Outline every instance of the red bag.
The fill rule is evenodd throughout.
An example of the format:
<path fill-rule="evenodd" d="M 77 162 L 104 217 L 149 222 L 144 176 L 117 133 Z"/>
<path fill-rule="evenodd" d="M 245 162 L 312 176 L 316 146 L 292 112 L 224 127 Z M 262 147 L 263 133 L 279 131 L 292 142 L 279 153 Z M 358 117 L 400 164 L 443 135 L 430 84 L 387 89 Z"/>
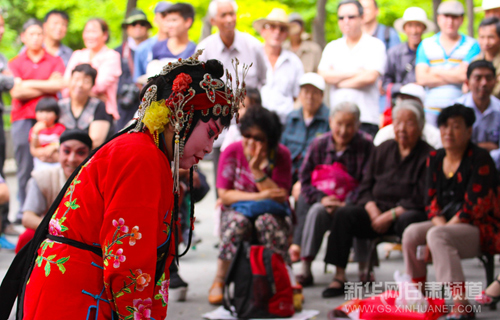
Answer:
<path fill-rule="evenodd" d="M 336 162 L 331 165 L 317 165 L 311 175 L 311 185 L 329 196 L 335 196 L 339 201 L 344 201 L 347 195 L 358 186 L 358 181 L 348 174 L 344 165 L 338 162 Z"/>
<path fill-rule="evenodd" d="M 399 295 L 399 291 L 387 291 L 382 294 L 361 300 L 359 299 L 353 299 L 332 310 L 329 315 L 329 319 L 338 318 L 358 319 L 369 320 L 436 320 L 446 314 L 447 308 L 444 299 L 431 298 L 427 298 L 428 305 L 427 312 L 421 313 L 404 308 L 398 308 L 395 304 L 396 299 Z"/>

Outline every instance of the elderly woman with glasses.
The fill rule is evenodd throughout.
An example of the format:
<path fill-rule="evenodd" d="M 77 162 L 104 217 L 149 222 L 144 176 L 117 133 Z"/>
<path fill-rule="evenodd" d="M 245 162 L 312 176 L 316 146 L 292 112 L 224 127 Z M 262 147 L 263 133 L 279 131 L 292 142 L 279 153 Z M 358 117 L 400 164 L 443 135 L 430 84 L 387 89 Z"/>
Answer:
<path fill-rule="evenodd" d="M 220 254 L 217 263 L 217 271 L 209 295 L 209 303 L 214 304 L 221 304 L 223 299 L 223 290 L 224 280 L 232 260 L 235 255 L 239 242 L 256 240 L 261 244 L 270 247 L 283 256 L 288 261 L 289 236 L 291 232 L 291 222 L 288 216 L 283 216 L 267 213 L 251 218 L 245 215 L 240 204 L 265 200 L 274 200 L 273 202 L 282 204 L 287 201 L 291 185 L 291 156 L 287 148 L 280 144 L 281 126 L 278 116 L 267 109 L 254 107 L 247 110 L 240 122 L 240 129 L 243 139 L 228 146 L 221 155 L 218 168 L 217 185 L 217 191 L 222 202 Z"/>
<path fill-rule="evenodd" d="M 443 109 L 437 119 L 444 148 L 431 153 L 427 162 L 426 185 L 426 210 L 429 220 L 412 225 L 405 230 L 402 242 L 406 268 L 406 273 L 410 275 L 415 283 L 423 284 L 426 280 L 426 264 L 431 258 L 436 269 L 436 281 L 450 287 L 455 304 L 447 319 L 474 319 L 473 310 L 463 307 L 469 304 L 465 294 L 465 278 L 461 265 L 461 259 L 472 258 L 485 253 L 494 254 L 500 252 L 500 215 L 498 197 L 498 176 L 494 163 L 487 150 L 480 148 L 471 142 L 472 128 L 475 119 L 474 110 L 459 104 Z M 417 249 L 421 245 L 423 255 L 417 258 Z"/>
<path fill-rule="evenodd" d="M 425 193 L 425 183 L 424 179 L 426 159 L 433 148 L 421 139 L 422 131 L 425 121 L 424 115 L 414 101 L 406 100 L 397 105 L 393 111 L 393 119 L 395 134 L 395 139 L 386 141 L 372 151 L 361 183 L 358 190 L 359 197 L 354 205 L 349 205 L 338 209 L 333 216 L 325 262 L 336 266 L 336 275 L 327 289 L 323 291 L 323 298 L 339 296 L 344 294 L 346 278 L 345 271 L 353 239 L 371 239 L 388 234 L 395 234 L 401 236 L 404 230 L 409 224 L 422 221 L 426 218 L 423 204 Z"/>

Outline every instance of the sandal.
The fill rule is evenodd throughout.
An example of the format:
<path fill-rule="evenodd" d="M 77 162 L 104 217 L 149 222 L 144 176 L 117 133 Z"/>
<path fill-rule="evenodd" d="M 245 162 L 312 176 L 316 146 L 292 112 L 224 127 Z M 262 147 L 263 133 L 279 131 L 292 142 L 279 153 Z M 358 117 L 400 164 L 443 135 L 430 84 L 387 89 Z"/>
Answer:
<path fill-rule="evenodd" d="M 446 320 L 470 320 L 475 319 L 475 314 L 472 307 L 470 311 L 466 310 L 466 306 L 470 306 L 470 304 L 464 304 L 456 301 L 451 312 L 446 316 Z"/>
<path fill-rule="evenodd" d="M 364 272 L 359 274 L 359 280 L 362 284 L 363 285 L 367 284 L 371 284 L 375 282 L 375 278 L 374 271 L 371 271 L 370 270 L 368 280 L 366 277 L 366 273 Z"/>
<path fill-rule="evenodd" d="M 486 306 L 492 306 L 497 304 L 500 300 L 500 295 L 498 296 L 491 296 L 486 294 L 484 289 L 481 294 L 475 297 L 475 300 L 478 304 Z M 497 276 L 494 281 L 496 281 L 499 285 L 500 283 L 500 281 Z"/>
<path fill-rule="evenodd" d="M 314 285 L 314 280 L 312 274 L 308 276 L 301 275 L 297 275 L 296 277 L 296 281 L 303 287 L 309 287 Z"/>
<path fill-rule="evenodd" d="M 342 286 L 339 288 L 335 288 L 329 287 L 325 289 L 322 293 L 322 297 L 325 298 L 330 298 L 340 296 L 345 294 L 345 288 L 346 284 L 345 282 L 335 278 L 334 277 L 333 281 L 338 283 Z"/>
<path fill-rule="evenodd" d="M 210 304 L 215 305 L 222 305 L 223 301 L 223 295 L 224 283 L 222 282 L 214 282 L 211 287 L 209 291 L 209 293 L 208 300 Z M 211 292 L 215 289 L 217 289 L 220 288 L 222 292 L 223 293 L 218 294 L 214 294 Z"/>

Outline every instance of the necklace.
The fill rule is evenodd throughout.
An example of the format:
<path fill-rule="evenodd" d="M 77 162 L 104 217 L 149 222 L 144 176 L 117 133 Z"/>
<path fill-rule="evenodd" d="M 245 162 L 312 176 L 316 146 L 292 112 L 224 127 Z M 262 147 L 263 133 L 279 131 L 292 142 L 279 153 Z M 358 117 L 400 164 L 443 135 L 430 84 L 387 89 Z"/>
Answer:
<path fill-rule="evenodd" d="M 455 172 L 450 171 L 448 174 L 448 178 L 449 178 L 453 177 L 454 173 Z"/>

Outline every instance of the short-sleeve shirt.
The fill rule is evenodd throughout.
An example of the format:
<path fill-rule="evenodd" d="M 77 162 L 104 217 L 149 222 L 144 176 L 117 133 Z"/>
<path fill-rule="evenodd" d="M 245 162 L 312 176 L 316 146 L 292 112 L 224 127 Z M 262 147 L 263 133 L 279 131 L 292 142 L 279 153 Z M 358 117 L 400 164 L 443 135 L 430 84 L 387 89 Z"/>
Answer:
<path fill-rule="evenodd" d="M 41 147 L 44 147 L 53 143 L 58 143 L 59 139 L 62 134 L 66 129 L 66 127 L 60 123 L 56 123 L 50 128 L 46 128 L 41 130 L 38 134 L 38 140 L 39 142 Z M 31 137 L 33 129 L 34 128 L 31 128 L 29 134 L 29 140 L 31 143 Z"/>
<path fill-rule="evenodd" d="M 62 75 L 65 71 L 65 66 L 61 58 L 52 56 L 44 50 L 44 54 L 41 59 L 41 60 L 36 63 L 29 58 L 26 52 L 21 53 L 9 62 L 9 69 L 11 70 L 15 77 L 19 77 L 24 80 L 47 80 L 54 72 L 58 72 Z M 27 100 L 12 99 L 11 122 L 27 119 L 35 119 L 35 111 L 36 105 L 41 98 L 46 97 L 53 97 L 57 99 L 57 95 L 46 95 Z"/>
<path fill-rule="evenodd" d="M 70 98 L 61 99 L 58 103 L 61 110 L 61 113 L 59 121 L 68 129 L 77 129 L 82 130 L 88 132 L 90 124 L 94 121 L 98 120 L 102 120 L 110 122 L 112 124 L 113 119 L 111 115 L 107 113 L 105 105 L 102 101 L 96 98 L 91 97 L 86 104 L 82 112 L 79 117 L 75 117 L 71 109 L 71 102 Z"/>
<path fill-rule="evenodd" d="M 343 72 L 352 72 L 360 69 L 377 71 L 381 76 L 384 72 L 386 60 L 386 51 L 383 42 L 378 39 L 367 34 L 363 34 L 358 43 L 351 50 L 347 45 L 345 37 L 330 42 L 324 49 L 318 70 L 325 71 L 332 69 Z M 378 125 L 379 121 L 379 92 L 376 82 L 360 89 L 348 88 L 338 88 L 334 85 L 330 86 L 330 106 L 332 107 L 341 102 L 347 101 L 355 103 L 361 111 L 360 122 Z"/>
<path fill-rule="evenodd" d="M 294 98 L 298 97 L 300 89 L 299 82 L 304 72 L 303 66 L 299 57 L 290 51 L 282 49 L 279 57 L 275 64 L 274 69 L 266 56 L 267 73 L 265 86 L 262 87 L 261 92 L 263 106 L 272 111 L 276 112 L 280 118 L 281 123 L 285 124 L 287 115 L 293 110 Z"/>
<path fill-rule="evenodd" d="M 194 42 L 190 41 L 186 47 L 185 50 L 178 54 L 174 54 L 169 50 L 168 45 L 168 39 L 161 41 L 155 43 L 152 48 L 152 60 L 161 60 L 168 59 L 173 61 L 179 58 L 186 59 L 190 57 L 194 54 L 196 49 L 196 45 Z"/>
<path fill-rule="evenodd" d="M 237 190 L 247 192 L 258 192 L 256 184 L 243 150 L 243 143 L 240 141 L 232 144 L 225 149 L 220 156 L 216 184 L 217 188 L 232 190 Z M 266 170 L 269 177 L 281 188 L 288 190 L 291 188 L 291 160 L 290 153 L 286 147 L 280 144 L 277 149 L 274 169 L 270 172 Z"/>
<path fill-rule="evenodd" d="M 466 35 L 460 35 L 460 39 L 457 44 L 449 54 L 446 53 L 440 42 L 440 38 L 441 32 L 429 38 L 423 40 L 418 47 L 416 57 L 416 65 L 426 64 L 430 67 L 436 67 L 450 69 L 457 67 L 463 62 L 470 63 L 476 55 L 480 54 L 480 48 L 476 40 Z M 462 95 L 461 87 L 463 83 L 456 83 L 427 89 L 424 106 L 441 109 L 450 105 L 456 99 Z M 426 112 L 430 112 L 431 110 L 426 109 Z M 436 114 L 440 111 L 435 110 Z"/>
<path fill-rule="evenodd" d="M 47 206 L 47 201 L 40 189 L 34 178 L 29 178 L 26 189 L 27 195 L 26 199 L 23 205 L 22 212 L 29 211 L 33 212 L 39 216 L 41 216 L 45 214 L 47 210 L 48 204 Z"/>

